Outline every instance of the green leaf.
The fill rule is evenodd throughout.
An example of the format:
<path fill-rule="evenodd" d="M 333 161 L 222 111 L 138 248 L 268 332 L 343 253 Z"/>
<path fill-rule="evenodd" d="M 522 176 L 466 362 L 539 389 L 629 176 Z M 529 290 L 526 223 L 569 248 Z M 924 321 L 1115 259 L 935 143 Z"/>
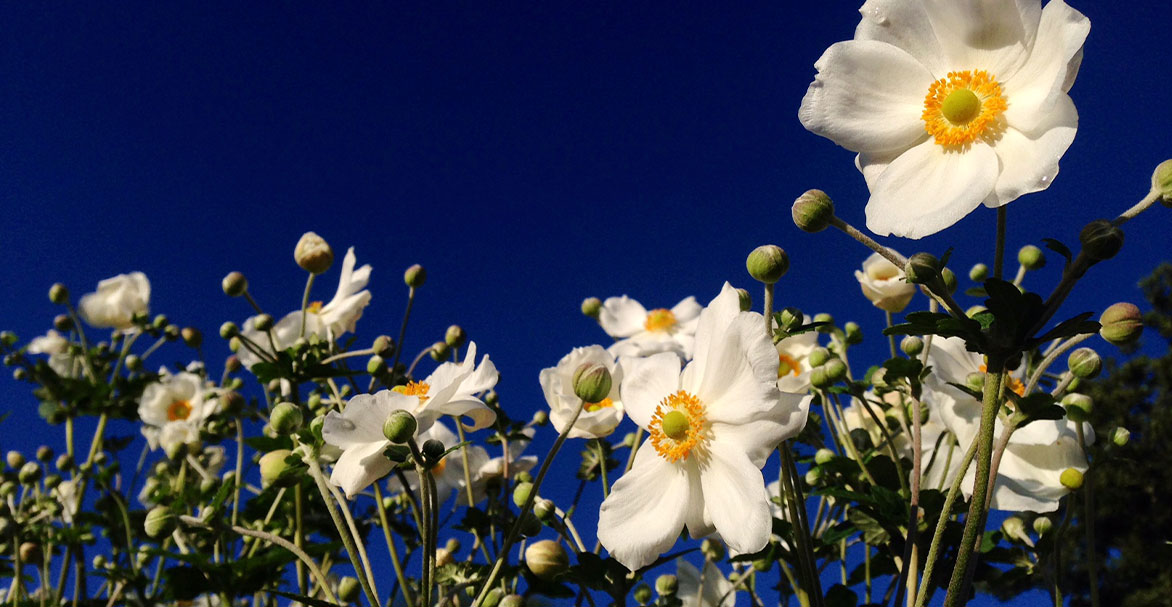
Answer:
<path fill-rule="evenodd" d="M 877 520 L 858 509 L 852 509 L 847 516 L 848 520 L 852 523 L 862 532 L 864 541 L 870 545 L 878 546 L 887 542 L 891 535 L 887 531 Z"/>
<path fill-rule="evenodd" d="M 1071 263 L 1073 255 L 1069 248 L 1059 241 L 1051 238 L 1043 238 L 1042 241 L 1047 248 L 1058 253 L 1065 258 L 1067 266 Z"/>
<path fill-rule="evenodd" d="M 858 603 L 858 597 L 856 593 L 845 586 L 839 584 L 835 584 L 826 590 L 825 599 L 825 603 L 826 607 L 855 607 Z"/>
<path fill-rule="evenodd" d="M 312 607 L 337 607 L 337 605 L 321 599 L 312 598 L 307 596 L 272 589 L 268 589 L 267 592 L 308 605 Z"/>

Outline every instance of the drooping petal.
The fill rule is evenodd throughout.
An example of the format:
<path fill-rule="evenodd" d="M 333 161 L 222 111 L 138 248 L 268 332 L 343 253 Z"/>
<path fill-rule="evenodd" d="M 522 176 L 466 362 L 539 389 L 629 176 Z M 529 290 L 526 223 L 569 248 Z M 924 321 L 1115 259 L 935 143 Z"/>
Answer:
<path fill-rule="evenodd" d="M 921 117 L 925 95 L 934 79 L 928 69 L 905 51 L 886 43 L 869 40 L 856 40 L 837 43 L 828 48 L 815 65 L 818 73 L 802 101 L 798 117 L 805 128 L 853 151 L 871 153 L 905 149 L 914 144 L 925 133 Z"/>
<path fill-rule="evenodd" d="M 325 417 L 322 428 L 322 435 L 325 442 L 344 449 L 385 440 L 382 429 L 387 417 L 395 410 L 413 410 L 419 400 L 413 396 L 408 396 L 387 390 L 383 390 L 373 395 L 365 394 L 352 397 L 342 412 L 331 411 Z"/>
<path fill-rule="evenodd" d="M 1083 45 L 1090 29 L 1089 20 L 1062 0 L 1051 0 L 1042 11 L 1037 37 L 1026 63 L 1018 70 L 1004 80 L 1004 91 L 1010 102 L 1004 115 L 1009 125 L 1027 133 L 1036 135 L 1041 127 L 1051 122 L 1050 113 L 1070 88 L 1081 63 Z"/>
<path fill-rule="evenodd" d="M 376 481 L 389 474 L 395 464 L 383 454 L 390 442 L 384 439 L 379 442 L 374 442 L 346 449 L 335 464 L 330 479 L 331 483 L 342 488 L 348 498 L 351 498 Z"/>
<path fill-rule="evenodd" d="M 629 337 L 643 330 L 646 321 L 647 311 L 639 302 L 624 296 L 607 298 L 599 312 L 599 322 L 605 332 L 612 337 L 619 338 Z"/>
<path fill-rule="evenodd" d="M 978 206 L 992 193 L 999 169 L 996 153 L 988 144 L 974 143 L 965 151 L 953 151 L 928 140 L 902 154 L 881 175 L 866 207 L 867 227 L 877 234 L 919 238 L 935 233 L 954 224 Z"/>
<path fill-rule="evenodd" d="M 672 353 L 659 353 L 646 358 L 625 358 L 620 361 L 624 371 L 620 390 L 626 412 L 636 424 L 645 429 L 649 426 L 653 414 L 664 398 L 676 392 L 679 388 L 680 364 L 679 357 Z"/>
<path fill-rule="evenodd" d="M 1069 96 L 1063 93 L 1048 115 L 1046 128 L 1035 129 L 1038 135 L 1032 137 L 1012 127 L 1008 128 L 994 147 L 1001 164 L 1001 171 L 994 190 L 995 199 L 986 201 L 986 206 L 994 207 L 1006 204 L 1025 194 L 1043 190 L 1049 187 L 1059 170 L 1059 161 L 1073 141 L 1077 130 L 1078 114 Z"/>
<path fill-rule="evenodd" d="M 598 538 L 614 558 L 632 571 L 650 564 L 674 544 L 683 526 L 690 496 L 689 476 L 685 466 L 677 466 L 660 457 L 654 449 L 646 448 L 638 452 L 632 469 L 616 482 L 610 494 L 601 505 L 598 526 Z"/>
<path fill-rule="evenodd" d="M 748 455 L 753 464 L 759 468 L 763 467 L 768 458 L 781 442 L 796 435 L 805 425 L 807 418 L 812 395 L 780 393 L 773 408 L 740 423 L 729 423 L 721 421 L 713 421 L 711 427 L 713 440 L 736 444 Z"/>
<path fill-rule="evenodd" d="M 705 504 L 714 526 L 731 549 L 740 553 L 751 553 L 762 549 L 768 542 L 771 530 L 771 517 L 763 478 L 760 471 L 739 446 L 723 441 L 714 441 L 710 443 L 705 464 L 701 469 L 700 476 Z"/>

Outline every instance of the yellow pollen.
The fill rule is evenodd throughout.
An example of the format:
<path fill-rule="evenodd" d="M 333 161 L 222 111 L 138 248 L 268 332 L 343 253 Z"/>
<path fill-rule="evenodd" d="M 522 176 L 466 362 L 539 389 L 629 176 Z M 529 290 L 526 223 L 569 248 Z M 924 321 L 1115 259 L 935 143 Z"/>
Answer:
<path fill-rule="evenodd" d="M 601 401 L 593 403 L 586 403 L 584 406 L 584 410 L 588 412 L 594 412 L 604 408 L 609 408 L 614 406 L 612 399 L 608 397 Z"/>
<path fill-rule="evenodd" d="M 438 477 L 443 474 L 445 470 L 447 465 L 447 461 L 446 456 L 430 469 L 430 473 L 431 473 L 433 477 Z"/>
<path fill-rule="evenodd" d="M 779 359 L 778 378 L 780 378 L 790 374 L 796 376 L 800 375 L 800 363 L 794 358 L 783 352 L 779 352 Z"/>
<path fill-rule="evenodd" d="M 167 417 L 169 421 L 177 421 L 186 420 L 190 415 L 192 408 L 188 401 L 184 400 L 175 400 L 167 407 Z"/>
<path fill-rule="evenodd" d="M 1005 382 L 1005 387 L 1019 396 L 1024 396 L 1025 390 L 1025 385 L 1021 380 L 1006 373 Z M 987 366 L 983 364 L 978 368 L 981 373 L 987 373 Z"/>
<path fill-rule="evenodd" d="M 969 144 L 980 139 L 988 141 L 995 140 L 1003 130 L 1002 116 L 1008 106 L 1001 87 L 989 73 L 983 70 L 950 72 L 947 77 L 936 81 L 930 87 L 924 102 L 924 110 L 922 114 L 926 130 L 941 146 L 959 146 Z"/>
<path fill-rule="evenodd" d="M 653 310 L 648 313 L 643 327 L 648 331 L 657 332 L 663 332 L 668 331 L 676 325 L 676 318 L 671 310 L 662 308 Z"/>
<path fill-rule="evenodd" d="M 418 381 L 410 381 L 405 385 L 396 386 L 391 390 L 408 396 L 418 396 L 421 404 L 429 398 L 428 393 L 431 387 L 426 382 Z"/>
<path fill-rule="evenodd" d="M 681 390 L 664 398 L 653 415 L 649 427 L 649 440 L 658 454 L 672 463 L 689 457 L 693 450 L 703 447 L 707 440 L 709 431 L 705 407 L 696 396 Z"/>
<path fill-rule="evenodd" d="M 323 301 L 315 301 L 310 303 L 307 307 L 307 313 L 318 314 L 323 306 Z"/>

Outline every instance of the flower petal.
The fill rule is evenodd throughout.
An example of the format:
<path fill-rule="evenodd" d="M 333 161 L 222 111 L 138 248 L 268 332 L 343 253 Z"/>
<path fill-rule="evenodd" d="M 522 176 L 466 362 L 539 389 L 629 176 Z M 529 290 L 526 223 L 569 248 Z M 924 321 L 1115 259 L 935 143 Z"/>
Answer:
<path fill-rule="evenodd" d="M 924 135 L 924 125 L 921 117 L 925 95 L 934 79 L 928 69 L 905 51 L 885 43 L 868 40 L 857 40 L 837 43 L 829 47 L 815 65 L 818 73 L 802 101 L 798 116 L 804 127 L 854 152 L 877 152 L 906 149 Z"/>
<path fill-rule="evenodd" d="M 674 544 L 683 526 L 691 492 L 687 466 L 679 466 L 662 459 L 652 448 L 639 449 L 632 469 L 616 482 L 610 494 L 601 505 L 598 526 L 598 538 L 614 558 L 633 571 L 650 564 Z"/>
<path fill-rule="evenodd" d="M 992 192 L 999 170 L 996 153 L 988 144 L 974 143 L 965 151 L 951 151 L 929 139 L 901 155 L 879 177 L 866 208 L 867 227 L 876 234 L 918 238 L 932 234 L 952 225 L 982 203 Z"/>
<path fill-rule="evenodd" d="M 729 548 L 742 554 L 755 552 L 761 549 L 768 543 L 772 524 L 764 482 L 761 472 L 738 445 L 722 441 L 712 441 L 709 446 L 708 458 L 700 473 L 700 477 L 706 509 L 720 535 L 727 543 Z"/>
<path fill-rule="evenodd" d="M 382 430 L 383 425 L 390 413 L 396 410 L 413 410 L 417 401 L 416 397 L 408 396 L 387 390 L 383 390 L 373 395 L 363 394 L 351 398 L 346 407 L 341 413 L 334 411 L 328 413 L 323 421 L 322 435 L 325 442 L 344 449 L 375 442 L 385 441 Z"/>
<path fill-rule="evenodd" d="M 947 65 L 952 69 L 984 69 L 995 75 L 1012 74 L 1026 61 L 1040 18 L 1040 0 L 924 0 L 923 4 L 935 32 Z"/>
<path fill-rule="evenodd" d="M 624 358 L 621 362 L 624 372 L 620 390 L 626 412 L 636 424 L 645 429 L 650 425 L 652 416 L 663 399 L 679 390 L 680 358 L 672 352 L 656 354 L 646 358 Z"/>
<path fill-rule="evenodd" d="M 855 40 L 872 40 L 887 43 L 903 50 L 927 67 L 936 78 L 942 78 L 951 69 L 945 62 L 945 58 L 928 14 L 921 2 L 909 2 L 905 0 L 867 0 L 859 10 L 862 18 L 856 29 Z"/>
<path fill-rule="evenodd" d="M 1038 32 L 1027 62 L 1018 70 L 1004 80 L 1004 92 L 1010 104 L 1004 115 L 1010 126 L 1031 134 L 1040 134 L 1035 131 L 1050 121 L 1050 112 L 1072 85 L 1081 62 L 1083 45 L 1090 29 L 1089 20 L 1062 0 L 1051 0 L 1042 11 Z"/>
<path fill-rule="evenodd" d="M 1034 138 L 1010 126 L 994 147 L 1001 164 L 1001 171 L 994 190 L 995 198 L 985 201 L 986 206 L 995 207 L 1006 204 L 1025 194 L 1047 189 L 1059 171 L 1059 160 L 1070 146 L 1077 132 L 1078 114 L 1070 97 L 1063 93 L 1047 116 L 1046 128 L 1035 129 L 1039 134 Z"/>
<path fill-rule="evenodd" d="M 760 469 L 777 446 L 784 440 L 795 436 L 805 425 L 813 395 L 781 393 L 772 409 L 754 417 L 745 423 L 712 422 L 711 429 L 714 440 L 738 445 L 748 456 L 754 465 Z"/>
<path fill-rule="evenodd" d="M 605 332 L 612 337 L 619 338 L 629 337 L 643 330 L 646 321 L 647 311 L 639 302 L 624 296 L 607 298 L 599 312 L 599 322 Z"/>
<path fill-rule="evenodd" d="M 727 340 L 738 338 L 735 334 L 729 334 L 729 328 L 741 312 L 739 295 L 729 283 L 725 282 L 720 292 L 701 313 L 696 330 L 694 345 L 694 358 L 685 371 L 686 375 L 684 384 L 686 388 L 695 390 L 708 374 L 706 368 L 710 361 L 719 359 L 728 348 Z"/>
<path fill-rule="evenodd" d="M 376 481 L 389 474 L 394 465 L 383 453 L 390 442 L 384 439 L 380 442 L 374 442 L 346 449 L 335 464 L 330 478 L 330 482 L 342 488 L 348 498 L 351 498 Z"/>

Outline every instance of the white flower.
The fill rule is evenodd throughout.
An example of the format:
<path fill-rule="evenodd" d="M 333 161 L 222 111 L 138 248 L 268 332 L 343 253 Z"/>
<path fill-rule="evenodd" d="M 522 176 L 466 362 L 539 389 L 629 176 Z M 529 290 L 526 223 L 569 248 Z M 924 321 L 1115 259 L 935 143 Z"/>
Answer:
<path fill-rule="evenodd" d="M 879 454 L 887 456 L 886 439 L 876 421 L 875 416 L 885 424 L 892 438 L 897 456 L 911 460 L 913 456 L 913 425 L 898 408 L 911 407 L 911 398 L 896 392 L 887 392 L 882 395 L 883 406 L 872 390 L 865 394 L 865 401 L 853 398 L 851 403 L 842 409 L 842 419 L 847 431 L 860 430 L 867 432 L 871 442 Z M 951 482 L 963 457 L 963 452 L 957 454 L 954 439 L 937 415 L 930 415 L 921 425 L 922 486 L 936 488 L 942 484 L 942 477 Z M 909 476 L 914 472 L 909 466 L 906 471 Z M 863 408 L 869 407 L 875 418 Z"/>
<path fill-rule="evenodd" d="M 620 479 L 600 509 L 598 537 L 613 557 L 633 571 L 647 565 L 671 547 L 685 525 L 694 538 L 718 532 L 734 552 L 749 553 L 761 549 L 769 540 L 771 521 L 761 468 L 778 443 L 800 431 L 805 422 L 810 398 L 777 390 L 778 353 L 764 330 L 760 314 L 740 311 L 738 292 L 726 283 L 720 294 L 700 316 L 695 337 L 696 357 L 681 373 L 680 358 L 671 352 L 621 360 L 624 372 L 621 390 L 627 415 L 650 434 L 637 453 L 632 469 Z"/>
<path fill-rule="evenodd" d="M 778 388 L 783 392 L 799 393 L 807 391 L 810 386 L 810 375 L 812 368 L 807 359 L 813 350 L 818 347 L 816 331 L 808 331 L 801 334 L 785 338 L 775 344 L 779 359 L 778 378 Z M 807 316 L 804 321 L 807 325 L 813 320 Z"/>
<path fill-rule="evenodd" d="M 79 496 L 77 490 L 77 480 L 63 480 L 53 489 L 53 495 L 62 507 L 62 519 L 67 524 L 71 524 L 79 509 Z"/>
<path fill-rule="evenodd" d="M 873 253 L 864 262 L 861 271 L 856 270 L 855 274 L 864 295 L 875 306 L 889 313 L 898 313 L 904 310 L 916 292 L 916 286 L 906 281 L 903 269 L 897 267 L 879 253 Z"/>
<path fill-rule="evenodd" d="M 429 471 L 436 484 L 438 503 L 444 504 L 453 493 L 459 491 L 462 496 L 465 487 L 464 458 L 457 449 L 446 456 Z M 439 440 L 447 448 L 451 448 L 459 442 L 457 435 L 440 422 L 435 422 L 426 431 L 419 433 L 417 440 L 420 444 L 429 439 Z M 469 470 L 477 469 L 490 459 L 484 448 L 477 445 L 467 445 Z M 403 473 L 408 480 L 410 492 L 417 493 L 419 486 L 416 471 L 408 470 Z M 404 489 L 397 479 L 391 479 L 390 489 L 395 492 L 400 492 Z M 467 502 L 456 502 L 456 506 L 464 506 Z M 470 472 L 469 477 L 474 475 Z"/>
<path fill-rule="evenodd" d="M 198 444 L 200 429 L 205 418 L 215 412 L 217 405 L 216 394 L 206 387 L 201 377 L 188 371 L 170 375 L 164 368 L 159 382 L 148 385 L 143 391 L 138 410 L 139 417 L 144 423 L 142 431 L 152 449 L 160 447 L 167 450 L 180 444 Z"/>
<path fill-rule="evenodd" d="M 814 66 L 819 72 L 802 102 L 798 117 L 806 128 L 858 153 L 856 161 L 872 193 L 866 209 L 868 228 L 877 233 L 919 238 L 947 228 L 981 204 L 995 209 L 1025 194 L 1046 189 L 1058 171 L 1058 161 L 1074 139 L 1078 117 L 1068 93 L 1079 67 L 1090 21 L 1060 0 L 1051 0 L 1043 10 L 1040 0 L 867 0 L 854 40 L 832 44 Z"/>
<path fill-rule="evenodd" d="M 423 381 L 411 381 L 392 390 L 415 398 L 419 401 L 413 412 L 423 427 L 444 415 L 467 418 L 473 423 L 463 423 L 465 429 L 470 431 L 479 430 L 492 424 L 496 418 L 495 414 L 477 395 L 493 388 L 499 378 L 499 374 L 487 354 L 483 358 L 478 366 L 475 361 L 477 352 L 476 342 L 469 342 L 464 361 L 460 363 L 446 362 L 440 365 Z"/>
<path fill-rule="evenodd" d="M 515 437 L 508 442 L 508 449 L 504 455 L 491 458 L 484 461 L 470 457 L 469 468 L 474 471 L 472 478 L 472 494 L 474 503 L 478 503 L 486 498 L 486 492 L 490 485 L 502 481 L 507 474 L 510 479 L 514 477 L 519 473 L 531 470 L 537 465 L 539 459 L 535 456 L 521 456 L 535 434 L 533 427 L 527 427 L 521 431 L 525 438 L 519 438 Z M 466 497 L 463 490 L 457 498 L 457 503 L 465 503 Z"/>
<path fill-rule="evenodd" d="M 568 424 L 577 410 L 580 402 L 573 389 L 573 375 L 582 364 L 593 363 L 605 366 L 612 376 L 612 388 L 606 399 L 596 403 L 586 403 L 573 428 L 569 430 L 568 438 L 600 438 L 610 435 L 623 417 L 623 408 L 619 393 L 622 376 L 621 367 L 616 364 L 613 356 L 599 345 L 576 348 L 560 360 L 556 367 L 543 369 L 539 376 L 545 398 L 551 409 L 550 420 L 559 433 L 566 433 Z"/>
<path fill-rule="evenodd" d="M 30 341 L 26 348 L 27 354 L 44 354 L 49 356 L 48 364 L 51 369 L 62 377 L 78 377 L 78 371 L 75 367 L 75 357 L 69 354 L 69 341 L 54 330 L 50 329 L 44 336 L 37 337 Z"/>
<path fill-rule="evenodd" d="M 1058 480 L 1062 471 L 1071 467 L 1085 473 L 1088 465 L 1078 441 L 1075 423 L 1067 419 L 1035 421 L 1013 433 L 1001 461 L 991 504 L 992 508 L 1001 510 L 1046 512 L 1055 510 L 1061 498 L 1069 492 Z M 930 406 L 932 417 L 937 417 L 958 439 L 956 459 L 962 456 L 977 436 L 982 405 L 977 399 L 953 386 L 948 382 L 963 384 L 968 374 L 986 371 L 981 356 L 966 350 L 961 338 L 937 338 L 933 342 L 928 359 L 935 371 L 924 389 L 924 401 Z M 1025 389 L 1018 372 L 1007 378 L 1007 389 L 1020 393 Z M 971 495 L 976 466 L 971 466 L 961 486 L 966 496 Z M 1094 431 L 1088 423 L 1083 425 L 1088 445 L 1094 440 Z M 996 426 L 995 444 L 1005 430 L 999 419 Z"/>
<path fill-rule="evenodd" d="M 112 328 L 118 330 L 124 330 L 132 328 L 135 314 L 144 315 L 148 312 L 150 296 L 150 282 L 142 272 L 133 272 L 128 274 L 122 274 L 99 281 L 96 292 L 84 295 L 79 301 L 78 312 L 85 322 L 97 328 Z"/>
<path fill-rule="evenodd" d="M 305 314 L 305 335 L 314 335 L 327 339 L 335 339 L 345 333 L 354 331 L 358 320 L 371 299 L 371 293 L 365 289 L 370 277 L 372 267 L 368 264 L 355 269 L 356 259 L 352 246 L 344 258 L 338 287 L 333 298 L 324 305 L 319 301 L 310 303 Z M 296 310 L 284 316 L 272 329 L 274 343 L 270 343 L 268 335 L 255 328 L 256 317 L 248 318 L 241 328 L 241 334 L 266 351 L 271 351 L 274 346 L 279 351 L 291 347 L 301 335 L 302 311 Z M 247 348 L 241 348 L 237 355 L 246 368 L 250 368 L 262 360 Z"/>
<path fill-rule="evenodd" d="M 662 308 L 648 311 L 638 302 L 625 296 L 607 298 L 600 310 L 598 320 L 605 332 L 618 341 L 608 349 L 615 357 L 632 356 L 640 357 L 662 352 L 675 352 L 686 360 L 691 358 L 695 339 L 696 325 L 701 309 L 694 297 L 688 297 L 669 310 Z"/>
<path fill-rule="evenodd" d="M 677 571 L 678 589 L 676 595 L 683 607 L 734 607 L 737 603 L 737 593 L 733 592 L 733 585 L 716 566 L 712 561 L 706 560 L 704 566 L 703 573 L 693 565 L 682 559 L 677 559 Z"/>

